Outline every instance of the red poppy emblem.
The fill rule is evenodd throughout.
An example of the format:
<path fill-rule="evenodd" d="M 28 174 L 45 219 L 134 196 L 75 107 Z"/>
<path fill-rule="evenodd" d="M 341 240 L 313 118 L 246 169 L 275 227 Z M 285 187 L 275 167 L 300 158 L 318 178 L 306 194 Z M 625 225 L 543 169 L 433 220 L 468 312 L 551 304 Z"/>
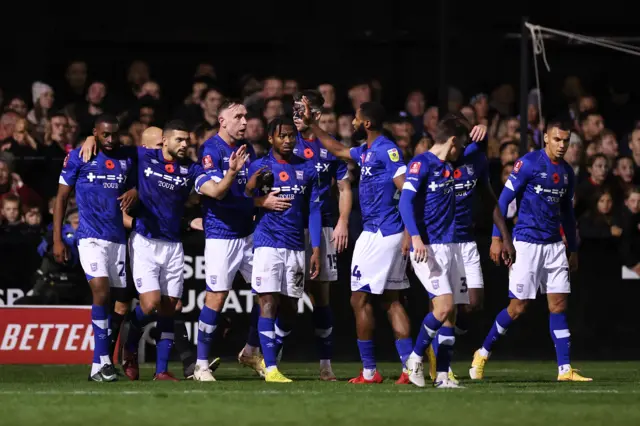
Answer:
<path fill-rule="evenodd" d="M 560 180 L 560 178 L 558 174 L 556 173 L 555 172 L 552 176 L 552 177 L 554 184 L 558 184 Z"/>
<path fill-rule="evenodd" d="M 459 179 L 461 177 L 462 173 L 459 168 L 454 171 L 454 177 L 455 179 Z"/>
<path fill-rule="evenodd" d="M 309 148 L 305 148 L 304 153 L 304 157 L 307 159 L 309 159 L 313 157 L 314 155 L 313 151 Z"/>
<path fill-rule="evenodd" d="M 283 171 L 279 173 L 279 177 L 281 181 L 285 181 L 289 180 L 289 175 L 284 171 Z"/>
<path fill-rule="evenodd" d="M 169 173 L 173 173 L 175 169 L 173 164 L 166 164 L 165 166 L 165 170 Z"/>
<path fill-rule="evenodd" d="M 443 177 L 448 178 L 450 175 L 451 174 L 449 170 L 447 169 L 446 168 L 443 172 Z"/>
<path fill-rule="evenodd" d="M 111 160 L 107 160 L 105 163 L 106 168 L 110 170 L 114 169 L 115 167 L 115 165 L 113 161 Z"/>

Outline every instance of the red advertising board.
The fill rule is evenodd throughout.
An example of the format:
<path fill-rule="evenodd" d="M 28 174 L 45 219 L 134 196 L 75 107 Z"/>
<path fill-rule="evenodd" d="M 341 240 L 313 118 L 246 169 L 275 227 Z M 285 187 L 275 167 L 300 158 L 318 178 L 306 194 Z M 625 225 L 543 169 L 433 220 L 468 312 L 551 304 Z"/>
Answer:
<path fill-rule="evenodd" d="M 91 364 L 94 345 L 90 306 L 0 306 L 0 364 Z"/>

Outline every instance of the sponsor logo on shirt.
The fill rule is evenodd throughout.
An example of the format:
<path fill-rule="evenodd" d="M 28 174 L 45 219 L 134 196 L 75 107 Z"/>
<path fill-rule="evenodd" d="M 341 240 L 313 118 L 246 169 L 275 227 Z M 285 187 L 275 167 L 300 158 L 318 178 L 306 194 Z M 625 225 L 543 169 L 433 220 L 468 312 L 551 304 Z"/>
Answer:
<path fill-rule="evenodd" d="M 213 167 L 213 164 L 212 159 L 210 155 L 208 155 L 204 157 L 202 161 L 203 161 L 203 166 L 205 169 L 209 169 Z"/>
<path fill-rule="evenodd" d="M 392 149 L 387 150 L 387 152 L 391 161 L 394 162 L 398 162 L 399 160 L 399 153 L 397 149 L 396 148 L 392 148 Z"/>
<path fill-rule="evenodd" d="M 523 164 L 521 160 L 517 160 L 514 165 L 513 171 L 514 173 L 518 173 Z"/>
<path fill-rule="evenodd" d="M 409 171 L 410 174 L 419 174 L 419 171 L 421 167 L 421 163 L 419 162 L 415 162 L 411 164 Z"/>

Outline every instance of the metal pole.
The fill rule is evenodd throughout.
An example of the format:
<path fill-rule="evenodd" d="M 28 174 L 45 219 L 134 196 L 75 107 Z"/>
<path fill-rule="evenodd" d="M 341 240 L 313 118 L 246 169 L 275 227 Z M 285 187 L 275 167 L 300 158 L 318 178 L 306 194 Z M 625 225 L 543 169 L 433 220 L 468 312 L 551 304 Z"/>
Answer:
<path fill-rule="evenodd" d="M 439 35 L 439 87 L 438 98 L 440 110 L 440 117 L 443 117 L 448 111 L 448 95 L 447 72 L 448 35 L 447 8 L 447 0 L 440 0 Z"/>
<path fill-rule="evenodd" d="M 528 149 L 528 140 L 527 136 L 528 122 L 527 118 L 528 100 L 528 79 L 529 67 L 528 57 L 529 31 L 525 25 L 528 19 L 529 18 L 523 16 L 521 23 L 520 64 L 520 149 L 520 154 L 521 156 L 525 155 Z"/>

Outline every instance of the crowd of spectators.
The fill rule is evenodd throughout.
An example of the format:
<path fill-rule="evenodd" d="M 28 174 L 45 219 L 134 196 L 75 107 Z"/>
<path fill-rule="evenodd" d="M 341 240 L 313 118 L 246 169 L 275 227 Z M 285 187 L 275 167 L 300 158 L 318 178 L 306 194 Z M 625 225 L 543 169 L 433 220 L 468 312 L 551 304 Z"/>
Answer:
<path fill-rule="evenodd" d="M 219 130 L 217 111 L 224 97 L 233 94 L 216 80 L 216 70 L 211 63 L 201 63 L 195 71 L 190 91 L 178 105 L 165 102 L 162 88 L 145 62 L 133 61 L 126 76 L 130 90 L 125 93 L 111 93 L 106 82 L 91 79 L 87 63 L 77 59 L 67 65 L 64 87 L 53 87 L 45 81 L 35 81 L 30 88 L 0 87 L 0 219 L 0 240 L 1 278 L 17 287 L 31 286 L 31 279 L 27 279 L 46 257 L 53 205 L 60 170 L 66 154 L 91 134 L 95 116 L 106 112 L 116 114 L 120 121 L 120 141 L 126 145 L 140 144 L 142 132 L 151 126 L 161 126 L 168 119 L 181 118 L 192 128 L 189 156 L 197 162 L 198 147 Z M 613 92 L 605 99 L 593 97 L 575 76 L 566 79 L 562 95 L 565 102 L 561 110 L 553 113 L 572 121 L 575 127 L 565 159 L 575 169 L 577 180 L 575 204 L 581 244 L 589 250 L 615 252 L 620 263 L 640 274 L 640 226 L 638 221 L 640 206 L 640 111 L 629 96 Z M 514 88 L 505 83 L 486 93 L 464 94 L 454 87 L 449 88 L 445 111 L 429 100 L 421 89 L 407 93 L 405 106 L 398 111 L 389 110 L 386 128 L 409 162 L 418 143 L 430 145 L 439 118 L 448 112 L 460 111 L 472 124 L 484 124 L 489 131 L 486 146 L 492 184 L 498 196 L 520 153 L 520 125 Z M 266 124 L 278 114 L 291 114 L 293 94 L 301 88 L 296 80 L 270 76 L 260 79 L 247 74 L 232 87 L 241 87 L 240 96 L 248 109 L 246 137 L 260 157 L 270 149 L 265 134 Z M 329 81 L 316 86 L 326 100 L 319 125 L 349 147 L 361 143 L 352 139 L 353 112 L 364 102 L 381 99 L 382 88 L 378 80 L 360 80 L 351 85 L 346 93 L 339 93 Z M 544 104 L 540 91 L 532 90 L 529 95 L 527 112 L 527 145 L 530 151 L 541 147 L 545 121 L 539 107 Z M 77 215 L 70 206 L 69 233 L 77 227 Z M 517 219 L 517 205 L 512 203 L 507 217 L 513 224 Z M 357 216 L 357 199 L 353 209 Z M 484 229 L 480 220 L 477 228 Z"/>

